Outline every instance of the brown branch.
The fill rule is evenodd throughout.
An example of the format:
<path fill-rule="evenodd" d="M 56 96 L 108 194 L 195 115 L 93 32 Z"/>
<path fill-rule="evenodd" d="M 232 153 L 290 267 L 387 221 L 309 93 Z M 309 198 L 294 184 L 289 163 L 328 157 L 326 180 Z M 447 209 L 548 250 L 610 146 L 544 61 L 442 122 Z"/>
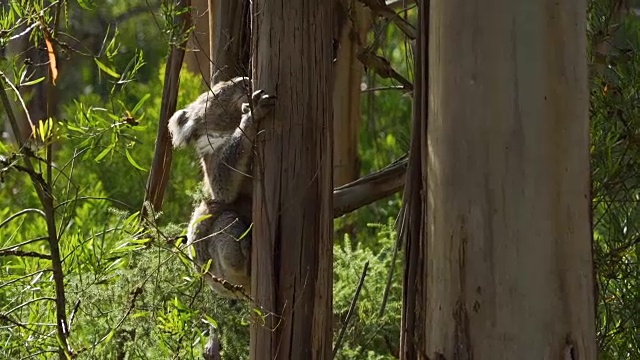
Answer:
<path fill-rule="evenodd" d="M 408 37 L 412 40 L 416 39 L 416 35 L 417 36 L 415 27 L 408 22 L 402 17 L 397 14 L 384 0 L 358 0 L 371 9 L 373 13 L 386 18 L 389 22 L 394 22 L 399 29 Z"/>
<path fill-rule="evenodd" d="M 66 313 L 66 299 L 64 285 L 64 273 L 62 267 L 62 262 L 59 245 L 59 241 L 55 221 L 55 214 L 54 201 L 50 184 L 44 179 L 40 173 L 36 172 L 28 154 L 24 158 L 25 167 L 14 164 L 11 166 L 27 173 L 33 183 L 38 197 L 44 211 L 47 227 L 47 238 L 50 249 L 52 269 L 55 287 L 56 299 L 55 297 L 56 309 L 57 331 L 58 340 L 60 344 L 58 351 L 60 359 L 67 359 L 73 352 L 70 347 L 67 339 L 69 334 L 68 329 Z M 5 75 L 4 73 L 0 72 L 0 99 L 4 106 L 17 142 L 20 148 L 25 152 L 29 152 L 22 139 L 15 115 L 11 109 L 8 95 L 5 89 L 5 84 L 11 87 L 15 92 L 23 106 L 24 111 L 28 114 L 28 111 L 22 98 L 17 90 Z M 48 155 L 47 171 L 50 172 L 51 164 L 51 160 Z M 50 147 L 47 152 L 51 152 Z"/>
<path fill-rule="evenodd" d="M 415 0 L 387 0 L 385 5 L 391 9 L 395 10 L 403 8 L 412 4 L 415 4 Z"/>
<path fill-rule="evenodd" d="M 332 359 L 336 359 L 335 358 L 342 344 L 342 341 L 348 327 L 350 320 L 353 316 L 356 305 L 366 277 L 369 266 L 369 261 L 367 261 L 364 266 L 363 272 L 362 273 L 353 298 L 352 299 L 349 309 L 338 337 L 332 353 Z"/>
<path fill-rule="evenodd" d="M 412 92 L 413 89 L 413 84 L 393 69 L 389 61 L 383 57 L 377 55 L 369 49 L 363 49 L 358 52 L 357 57 L 360 62 L 366 67 L 373 69 L 381 78 L 392 78 L 401 83 L 404 88 Z"/>
<path fill-rule="evenodd" d="M 333 194 L 333 199 L 334 219 L 376 201 L 394 194 L 403 189 L 407 164 L 407 159 L 402 159 L 377 172 L 370 174 L 355 181 L 334 189 Z"/>
<path fill-rule="evenodd" d="M 178 90 L 179 76 L 185 53 L 185 45 L 189 37 L 185 36 L 182 42 L 178 45 L 172 45 L 165 70 L 165 78 L 162 98 L 158 132 L 157 134 L 155 151 L 150 173 L 148 179 L 145 200 L 151 204 L 153 211 L 161 210 L 165 191 L 169 178 L 169 174 L 172 158 L 171 143 L 167 125 L 171 115 L 175 112 L 176 108 Z M 175 17 L 174 21 L 183 25 L 183 31 L 185 32 L 191 27 L 191 16 L 189 11 L 186 11 Z M 188 8 L 191 4 L 191 0 L 180 0 L 177 7 L 184 8 Z M 147 207 L 143 207 L 142 212 L 144 219 L 146 216 Z"/>
<path fill-rule="evenodd" d="M 51 256 L 47 254 L 43 254 L 35 252 L 28 251 L 14 250 L 3 250 L 5 251 L 0 251 L 0 256 L 11 256 L 30 257 L 51 260 Z"/>

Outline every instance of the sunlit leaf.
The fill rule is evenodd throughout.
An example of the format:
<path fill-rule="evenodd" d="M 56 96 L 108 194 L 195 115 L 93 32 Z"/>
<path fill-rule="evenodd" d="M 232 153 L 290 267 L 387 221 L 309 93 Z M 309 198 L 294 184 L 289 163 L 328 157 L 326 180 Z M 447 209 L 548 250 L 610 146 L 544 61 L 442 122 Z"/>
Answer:
<path fill-rule="evenodd" d="M 114 146 L 108 146 L 102 151 L 94 158 L 94 161 L 98 162 L 101 160 L 112 151 L 113 147 Z"/>
<path fill-rule="evenodd" d="M 120 78 L 120 74 L 119 74 L 114 70 L 98 60 L 97 58 L 94 58 L 94 60 L 100 69 L 109 75 L 115 78 Z"/>
<path fill-rule="evenodd" d="M 141 98 L 131 111 L 131 113 L 136 113 L 150 97 L 152 95 L 148 93 Z"/>
<path fill-rule="evenodd" d="M 37 78 L 37 79 L 25 82 L 22 82 L 20 85 L 20 87 L 25 87 L 34 85 L 39 83 L 45 80 L 45 77 L 39 77 L 41 78 Z"/>
<path fill-rule="evenodd" d="M 127 158 L 131 165 L 132 165 L 136 168 L 142 171 L 146 171 L 146 169 L 145 169 L 138 164 L 137 163 L 130 154 L 129 149 L 127 149 L 125 150 L 126 156 Z"/>

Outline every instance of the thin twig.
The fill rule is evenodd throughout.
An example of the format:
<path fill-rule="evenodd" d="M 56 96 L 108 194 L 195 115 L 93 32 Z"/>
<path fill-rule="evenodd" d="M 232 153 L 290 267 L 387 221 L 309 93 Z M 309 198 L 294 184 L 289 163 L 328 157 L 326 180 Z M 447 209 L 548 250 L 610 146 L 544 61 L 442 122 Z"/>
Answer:
<path fill-rule="evenodd" d="M 66 301 L 64 285 L 64 273 L 62 267 L 61 257 L 55 222 L 55 215 L 54 200 L 50 186 L 44 179 L 41 174 L 36 172 L 28 155 L 23 158 L 25 164 L 24 168 L 12 163 L 12 167 L 17 168 L 27 173 L 33 183 L 40 202 L 43 208 L 47 225 L 47 232 L 51 258 L 56 297 L 55 299 L 56 307 L 57 330 L 58 340 L 61 345 L 58 352 L 60 359 L 67 359 L 73 352 L 68 343 L 68 330 L 66 314 Z M 4 106 L 17 142 L 24 152 L 26 148 L 18 126 L 17 119 L 11 108 L 8 94 L 5 88 L 5 84 L 14 90 L 29 120 L 28 110 L 23 99 L 17 89 L 10 82 L 3 72 L 0 71 L 0 100 Z"/>
<path fill-rule="evenodd" d="M 354 312 L 361 290 L 363 286 L 369 265 L 369 261 L 366 262 L 353 298 L 352 299 L 348 312 L 333 350 L 332 359 L 335 359 L 337 352 L 340 348 L 351 318 Z"/>
<path fill-rule="evenodd" d="M 30 257 L 43 259 L 47 260 L 51 260 L 51 256 L 47 254 L 43 254 L 36 252 L 31 251 L 11 250 L 2 250 L 4 251 L 0 251 L 0 256 L 11 256 Z"/>

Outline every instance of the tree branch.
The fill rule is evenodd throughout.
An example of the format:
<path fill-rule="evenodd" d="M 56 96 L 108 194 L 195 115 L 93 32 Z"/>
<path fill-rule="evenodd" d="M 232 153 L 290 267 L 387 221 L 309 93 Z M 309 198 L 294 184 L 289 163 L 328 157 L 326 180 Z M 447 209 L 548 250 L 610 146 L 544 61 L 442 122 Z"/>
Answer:
<path fill-rule="evenodd" d="M 51 256 L 47 254 L 43 254 L 35 252 L 28 251 L 14 250 L 3 250 L 5 251 L 0 251 L 0 256 L 13 256 L 26 257 L 30 257 L 48 260 L 51 260 Z"/>
<path fill-rule="evenodd" d="M 15 115 L 10 106 L 9 98 L 4 86 L 6 84 L 12 88 L 16 93 L 28 117 L 28 111 L 20 94 L 6 76 L 0 70 L 0 100 L 5 107 L 13 131 L 19 146 L 22 151 L 26 152 L 24 159 L 25 166 L 23 167 L 16 164 L 11 164 L 11 166 L 27 173 L 32 181 L 45 215 L 47 227 L 47 238 L 50 248 L 51 264 L 55 287 L 56 299 L 55 297 L 57 328 L 57 334 L 60 345 L 58 352 L 60 359 L 68 358 L 73 352 L 67 340 L 69 334 L 68 330 L 66 312 L 66 298 L 64 286 L 64 275 L 59 245 L 59 241 L 57 231 L 55 224 L 55 214 L 54 201 L 50 184 L 44 179 L 40 173 L 36 172 L 31 161 L 28 147 L 26 147 L 22 139 Z M 47 164 L 47 170 L 52 166 L 50 160 Z"/>
<path fill-rule="evenodd" d="M 408 37 L 412 40 L 416 39 L 416 35 L 417 36 L 415 27 L 412 25 L 397 13 L 383 0 L 358 0 L 371 9 L 373 13 L 383 17 L 389 21 L 395 23 L 398 28 Z M 401 3 L 403 1 L 398 1 Z"/>
<path fill-rule="evenodd" d="M 386 6 L 394 10 L 400 9 L 412 4 L 415 4 L 415 0 L 387 0 L 386 2 Z"/>
<path fill-rule="evenodd" d="M 363 177 L 355 181 L 334 189 L 333 194 L 333 199 L 334 219 L 376 201 L 396 193 L 403 189 L 405 176 L 407 165 L 407 159 L 403 158 L 381 170 Z"/>

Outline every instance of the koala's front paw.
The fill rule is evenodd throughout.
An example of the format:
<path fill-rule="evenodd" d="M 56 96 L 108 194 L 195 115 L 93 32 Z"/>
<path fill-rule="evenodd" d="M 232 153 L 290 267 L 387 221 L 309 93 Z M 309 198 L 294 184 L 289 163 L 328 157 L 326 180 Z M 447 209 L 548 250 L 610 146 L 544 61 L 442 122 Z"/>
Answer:
<path fill-rule="evenodd" d="M 266 94 L 264 90 L 257 90 L 252 94 L 253 116 L 255 118 L 261 118 L 265 116 L 274 106 L 277 98 L 273 95 Z"/>

